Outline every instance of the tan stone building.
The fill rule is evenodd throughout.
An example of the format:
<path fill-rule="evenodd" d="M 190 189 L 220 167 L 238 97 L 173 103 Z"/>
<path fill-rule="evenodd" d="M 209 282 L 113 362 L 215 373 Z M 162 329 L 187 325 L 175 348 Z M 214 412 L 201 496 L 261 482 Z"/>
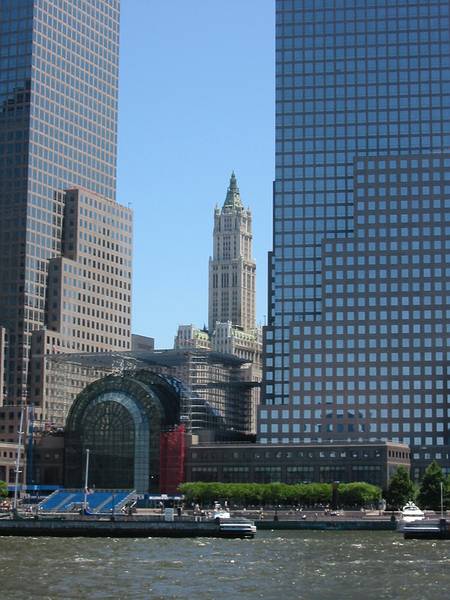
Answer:
<path fill-rule="evenodd" d="M 8 443 L 0 441 L 0 481 L 3 481 L 10 485 L 10 486 L 15 483 L 15 469 L 18 447 L 18 445 L 14 443 Z M 24 451 L 22 447 L 20 461 L 19 485 L 25 481 L 25 468 Z"/>
<path fill-rule="evenodd" d="M 230 354 L 243 359 L 245 363 L 241 368 L 245 381 L 261 382 L 261 365 L 262 337 L 261 328 L 256 326 L 256 265 L 252 255 L 252 216 L 249 208 L 245 209 L 242 203 L 234 171 L 231 176 L 223 208 L 216 207 L 214 214 L 213 247 L 213 255 L 209 261 L 209 300 L 208 331 L 199 329 L 192 325 L 179 325 L 174 348 L 200 348 L 223 354 Z M 249 421 L 251 433 L 256 432 L 256 412 L 259 401 L 259 387 L 252 387 L 252 415 Z"/>
<path fill-rule="evenodd" d="M 233 171 L 225 200 L 222 208 L 216 207 L 214 213 L 213 254 L 209 262 L 209 302 L 208 331 L 213 332 L 217 322 L 225 322 L 230 321 L 236 326 L 246 330 L 254 329 L 256 321 L 255 296 L 256 265 L 252 257 L 252 217 L 250 209 L 245 209 L 241 201 L 240 194 L 236 178 Z"/>
<path fill-rule="evenodd" d="M 48 310 L 47 327 L 34 331 L 32 337 L 30 398 L 35 408 L 34 419 L 44 427 L 62 427 L 71 404 L 76 394 L 95 378 L 103 375 L 103 371 L 93 372 L 75 364 L 62 368 L 57 360 L 47 360 L 47 356 L 61 353 L 84 352 L 126 351 L 131 349 L 131 271 L 132 217 L 131 210 L 112 201 L 82 189 L 75 189 L 65 192 L 63 239 L 61 255 L 50 260 L 48 286 Z"/>
<path fill-rule="evenodd" d="M 200 329 L 191 324 L 189 325 L 180 325 L 178 328 L 177 334 L 174 341 L 174 348 L 177 349 L 187 348 L 194 349 L 198 348 L 207 350 L 211 350 L 211 342 L 208 330 Z"/>

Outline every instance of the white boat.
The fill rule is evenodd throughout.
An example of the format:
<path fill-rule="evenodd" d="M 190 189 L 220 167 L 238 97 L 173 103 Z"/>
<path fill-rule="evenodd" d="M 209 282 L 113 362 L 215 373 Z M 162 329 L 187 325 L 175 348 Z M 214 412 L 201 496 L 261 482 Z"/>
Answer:
<path fill-rule="evenodd" d="M 412 501 L 408 501 L 404 507 L 402 508 L 400 522 L 399 520 L 398 530 L 403 531 L 406 524 L 415 522 L 423 520 L 425 517 L 425 513 Z"/>
<path fill-rule="evenodd" d="M 423 520 L 425 518 L 425 514 L 413 501 L 409 501 L 402 509 L 401 513 L 402 515 L 402 520 L 405 522 L 411 522 L 419 520 Z"/>
<path fill-rule="evenodd" d="M 227 521 L 219 523 L 219 527 L 221 532 L 226 535 L 229 535 L 233 537 L 240 536 L 253 538 L 256 533 L 256 527 L 254 523 L 246 519 L 232 519 Z"/>
<path fill-rule="evenodd" d="M 223 508 L 222 507 L 218 502 L 214 502 L 214 509 L 212 517 L 214 519 L 230 519 L 230 512 L 227 507 Z"/>
<path fill-rule="evenodd" d="M 256 532 L 256 525 L 251 521 L 244 518 L 232 518 L 229 510 L 226 505 L 224 509 L 218 502 L 215 502 L 212 517 L 219 526 L 220 532 L 226 536 L 235 537 L 253 538 Z"/>

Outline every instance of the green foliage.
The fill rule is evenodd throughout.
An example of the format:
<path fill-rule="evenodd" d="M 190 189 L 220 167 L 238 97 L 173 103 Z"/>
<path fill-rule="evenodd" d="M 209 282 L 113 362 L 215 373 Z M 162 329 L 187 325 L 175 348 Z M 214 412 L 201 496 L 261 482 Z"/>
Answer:
<path fill-rule="evenodd" d="M 8 493 L 8 488 L 6 482 L 0 480 L 0 497 L 6 497 Z"/>
<path fill-rule="evenodd" d="M 252 483 L 244 484 L 232 483 L 228 484 L 216 483 L 195 482 L 181 484 L 179 490 L 185 496 L 187 503 L 195 503 L 210 505 L 215 501 L 223 502 L 226 500 L 242 506 L 250 506 L 281 505 L 286 506 L 299 505 L 305 507 L 320 504 L 325 505 L 330 504 L 332 496 L 332 485 L 325 483 L 296 484 L 292 485 L 280 483 L 260 484 Z M 338 488 L 339 495 L 338 504 L 344 506 L 362 506 L 377 502 L 382 494 L 380 488 L 366 483 L 351 483 L 349 484 L 340 484 Z"/>
<path fill-rule="evenodd" d="M 338 504 L 344 506 L 349 506 L 361 507 L 377 503 L 381 498 L 381 489 L 377 486 L 363 482 L 352 482 L 354 483 L 339 484 L 338 489 Z"/>
<path fill-rule="evenodd" d="M 410 478 L 409 471 L 403 466 L 399 466 L 391 477 L 386 494 L 387 505 L 392 509 L 397 510 L 402 508 L 409 500 L 413 500 L 415 498 L 416 490 L 414 484 Z"/>
<path fill-rule="evenodd" d="M 445 478 L 441 467 L 435 460 L 427 467 L 422 480 L 418 496 L 418 504 L 423 509 L 429 509 L 437 511 L 440 511 L 441 505 L 441 481 L 443 485 L 444 509 L 450 505 L 450 494 L 449 477 Z"/>

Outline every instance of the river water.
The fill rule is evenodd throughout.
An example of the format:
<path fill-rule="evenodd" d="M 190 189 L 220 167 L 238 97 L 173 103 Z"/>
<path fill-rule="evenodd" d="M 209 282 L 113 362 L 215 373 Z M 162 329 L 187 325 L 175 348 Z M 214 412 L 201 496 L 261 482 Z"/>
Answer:
<path fill-rule="evenodd" d="M 0 599 L 93 600 L 97 599 L 200 600 L 291 600 L 450 600 L 450 541 L 405 541 L 400 534 L 389 532 L 295 532 L 259 531 L 254 540 L 228 540 L 207 538 L 187 539 L 150 538 L 146 539 L 18 538 L 0 537 Z"/>

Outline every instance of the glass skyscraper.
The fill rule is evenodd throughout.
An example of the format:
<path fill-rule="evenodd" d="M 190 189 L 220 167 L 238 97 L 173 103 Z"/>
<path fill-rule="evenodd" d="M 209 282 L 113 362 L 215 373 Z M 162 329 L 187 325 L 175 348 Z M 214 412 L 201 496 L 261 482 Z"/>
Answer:
<path fill-rule="evenodd" d="M 47 286 L 49 260 L 61 253 L 64 212 L 64 197 L 61 192 L 69 188 L 84 188 L 111 201 L 115 200 L 116 174 L 119 22 L 119 0 L 0 0 L 0 324 L 7 333 L 6 386 L 8 403 L 19 403 L 27 398 L 29 357 L 32 331 L 44 327 L 48 307 Z"/>
<path fill-rule="evenodd" d="M 447 281 L 440 279 L 448 264 L 445 247 L 447 231 L 440 222 L 441 231 L 428 232 L 424 217 L 448 220 L 446 174 L 449 170 L 444 153 L 450 149 L 450 45 L 448 0 L 277 0 L 276 63 L 276 177 L 274 187 L 273 250 L 270 255 L 269 322 L 265 332 L 264 389 L 259 431 L 260 440 L 267 443 L 345 439 L 398 439 L 418 448 L 438 444 L 441 459 L 448 444 L 449 406 L 446 391 Z M 426 335 L 421 349 L 397 362 L 398 376 L 390 372 L 389 363 L 417 328 Z M 378 245 L 380 235 L 388 245 L 402 232 L 409 231 L 402 250 Z M 442 341 L 439 370 L 434 359 L 424 355 L 436 339 Z M 356 171 L 365 193 L 370 194 L 371 209 L 357 193 Z M 416 287 L 436 284 L 439 298 Z M 413 414 L 424 425 L 414 433 Z M 354 263 L 345 261 L 351 243 Z M 324 258 L 341 274 L 335 277 Z M 430 260 L 438 271 L 427 272 Z M 359 352 L 350 345 L 367 344 Z M 372 379 L 371 389 L 362 387 Z"/>

